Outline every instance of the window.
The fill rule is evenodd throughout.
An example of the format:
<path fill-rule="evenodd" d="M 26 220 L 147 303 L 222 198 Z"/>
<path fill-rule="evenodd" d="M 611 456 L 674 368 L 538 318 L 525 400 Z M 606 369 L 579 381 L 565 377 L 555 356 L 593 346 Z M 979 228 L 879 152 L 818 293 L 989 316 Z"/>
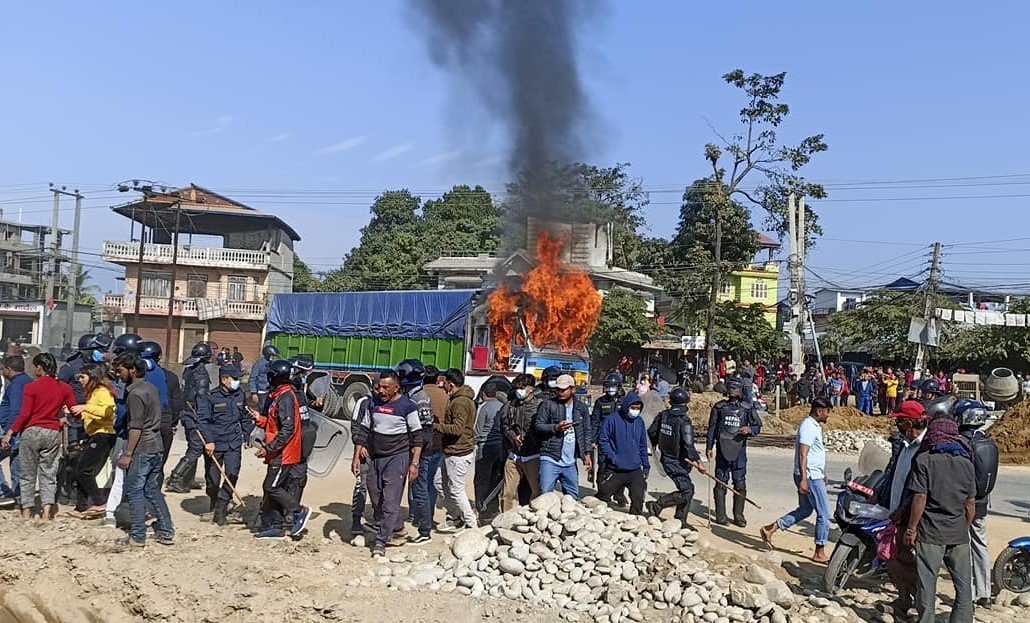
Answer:
<path fill-rule="evenodd" d="M 731 285 L 728 283 L 722 283 L 720 289 L 720 294 L 726 296 L 731 296 Z"/>
<path fill-rule="evenodd" d="M 161 297 L 165 298 L 169 297 L 171 290 L 171 273 L 165 273 L 144 271 L 142 274 L 142 280 L 140 286 L 140 294 L 144 297 Z"/>
<path fill-rule="evenodd" d="M 187 277 L 187 296 L 191 298 L 207 298 L 207 285 L 208 279 L 207 275 L 199 274 L 189 274 Z"/>
<path fill-rule="evenodd" d="M 751 286 L 751 294 L 752 298 L 761 299 L 765 299 L 768 295 L 768 286 L 766 282 L 762 281 L 755 281 Z"/>
<path fill-rule="evenodd" d="M 229 276 L 228 279 L 227 300 L 232 301 L 247 301 L 247 285 L 248 281 L 247 277 L 239 276 Z"/>

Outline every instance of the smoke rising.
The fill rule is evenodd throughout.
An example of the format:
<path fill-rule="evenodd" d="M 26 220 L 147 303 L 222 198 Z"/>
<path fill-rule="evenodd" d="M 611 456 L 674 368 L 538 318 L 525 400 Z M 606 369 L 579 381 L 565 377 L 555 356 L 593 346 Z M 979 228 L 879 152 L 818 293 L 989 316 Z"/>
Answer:
<path fill-rule="evenodd" d="M 519 179 L 525 199 L 519 216 L 530 214 L 554 216 L 559 209 L 552 165 L 564 165 L 581 160 L 591 114 L 582 84 L 578 40 L 579 33 L 601 10 L 599 0 L 410 0 L 424 19 L 424 33 L 433 62 L 470 86 L 491 118 L 501 121 L 506 127 L 510 141 L 508 163 L 511 173 Z"/>

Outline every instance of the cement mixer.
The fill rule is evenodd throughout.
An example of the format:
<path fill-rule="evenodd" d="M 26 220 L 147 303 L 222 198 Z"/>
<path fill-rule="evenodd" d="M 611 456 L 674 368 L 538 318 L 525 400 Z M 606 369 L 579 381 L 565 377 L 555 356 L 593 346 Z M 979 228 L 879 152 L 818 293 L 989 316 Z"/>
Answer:
<path fill-rule="evenodd" d="M 984 394 L 987 399 L 995 401 L 997 407 L 1012 402 L 1018 397 L 1020 388 L 1018 380 L 1013 372 L 1007 368 L 1000 367 L 994 369 L 984 384 Z"/>

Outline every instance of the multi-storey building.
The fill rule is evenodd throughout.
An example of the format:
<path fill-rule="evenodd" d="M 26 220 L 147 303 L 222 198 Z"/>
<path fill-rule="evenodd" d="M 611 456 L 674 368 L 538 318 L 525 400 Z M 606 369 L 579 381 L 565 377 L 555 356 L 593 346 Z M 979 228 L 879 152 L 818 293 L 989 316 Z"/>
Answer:
<path fill-rule="evenodd" d="M 0 220 L 0 301 L 41 301 L 46 295 L 46 276 L 49 269 L 49 260 L 51 253 L 51 227 L 47 226 Z M 55 300 L 65 300 L 65 279 L 59 278 L 56 285 Z M 57 268 L 59 276 L 65 267 L 68 258 L 59 251 L 57 258 Z M 63 230 L 57 230 L 58 249 L 60 249 L 64 236 L 70 232 Z"/>
<path fill-rule="evenodd" d="M 114 207 L 115 212 L 130 219 L 130 240 L 104 242 L 103 259 L 125 267 L 124 294 L 105 296 L 105 313 L 122 315 L 124 329 L 164 345 L 168 361 L 183 361 L 196 341 L 208 340 L 221 347 L 238 347 L 247 362 L 254 362 L 260 350 L 268 303 L 272 294 L 292 291 L 294 243 L 301 238 L 290 226 L 274 215 L 267 214 L 193 184 L 179 190 L 149 194 L 139 201 Z M 178 248 L 172 244 L 178 228 Z"/>
<path fill-rule="evenodd" d="M 742 307 L 760 303 L 764 308 L 764 316 L 770 326 L 777 327 L 777 298 L 780 269 L 779 263 L 773 260 L 773 254 L 781 247 L 778 243 L 763 234 L 757 233 L 760 249 L 768 252 L 768 258 L 765 262 L 757 261 L 745 268 L 732 272 L 722 284 L 719 301 L 733 301 Z"/>

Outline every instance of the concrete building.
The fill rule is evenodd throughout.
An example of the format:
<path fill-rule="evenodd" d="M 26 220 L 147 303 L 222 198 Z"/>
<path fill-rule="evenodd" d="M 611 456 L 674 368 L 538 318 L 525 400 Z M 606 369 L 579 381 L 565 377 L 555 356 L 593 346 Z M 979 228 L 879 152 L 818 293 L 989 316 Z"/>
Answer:
<path fill-rule="evenodd" d="M 104 312 L 109 317 L 121 314 L 124 329 L 163 345 L 168 361 L 181 361 L 195 342 L 209 340 L 221 347 L 239 347 L 247 362 L 254 362 L 260 350 L 268 303 L 272 294 L 292 291 L 294 244 L 301 237 L 280 218 L 262 212 L 192 183 L 183 189 L 148 195 L 145 199 L 112 208 L 130 221 L 130 240 L 104 242 L 103 259 L 125 267 L 124 294 L 104 296 Z M 172 245 L 177 221 L 179 232 L 178 249 Z M 167 330 L 169 313 L 171 317 L 171 335 Z M 136 223 L 142 226 L 137 238 Z"/>

